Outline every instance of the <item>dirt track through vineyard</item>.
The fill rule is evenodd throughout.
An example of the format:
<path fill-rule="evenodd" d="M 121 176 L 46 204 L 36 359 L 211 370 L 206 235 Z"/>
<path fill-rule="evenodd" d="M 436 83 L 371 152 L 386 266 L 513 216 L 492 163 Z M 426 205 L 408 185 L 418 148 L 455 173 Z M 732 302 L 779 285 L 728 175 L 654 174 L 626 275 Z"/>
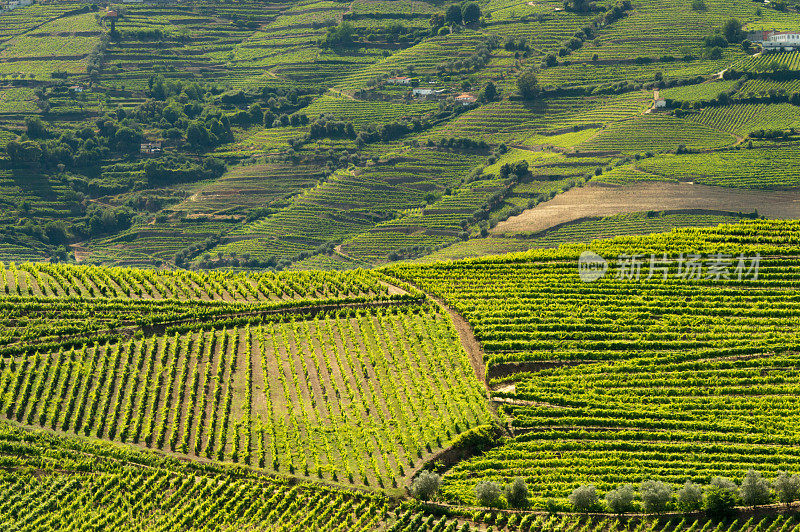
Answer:
<path fill-rule="evenodd" d="M 800 219 L 800 191 L 754 190 L 707 186 L 684 183 L 650 182 L 622 186 L 604 185 L 590 183 L 584 187 L 574 188 L 550 200 L 498 224 L 491 232 L 496 234 L 528 232 L 540 232 L 558 225 L 590 217 L 608 216 L 621 213 L 689 209 L 751 213 L 756 209 L 760 215 L 770 218 L 785 219 Z"/>

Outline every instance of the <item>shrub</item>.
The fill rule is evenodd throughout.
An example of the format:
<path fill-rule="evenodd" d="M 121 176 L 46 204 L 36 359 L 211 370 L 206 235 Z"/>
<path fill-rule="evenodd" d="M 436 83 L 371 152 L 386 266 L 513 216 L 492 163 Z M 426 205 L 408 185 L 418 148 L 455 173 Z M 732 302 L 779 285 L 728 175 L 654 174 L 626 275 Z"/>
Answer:
<path fill-rule="evenodd" d="M 477 500 L 479 506 L 491 507 L 495 507 L 499 506 L 501 494 L 500 485 L 492 481 L 481 481 L 475 487 L 475 492 Z"/>
<path fill-rule="evenodd" d="M 435 496 L 439 489 L 441 478 L 438 474 L 428 471 L 422 471 L 413 482 L 411 488 L 412 493 L 415 498 L 425 501 L 429 500 Z"/>
<path fill-rule="evenodd" d="M 770 502 L 772 497 L 772 491 L 769 482 L 762 477 L 760 473 L 750 468 L 746 474 L 740 488 L 741 499 L 746 506 L 754 506 L 766 504 Z"/>
<path fill-rule="evenodd" d="M 645 512 L 650 513 L 659 513 L 665 510 L 672 497 L 672 488 L 667 484 L 663 482 L 654 480 L 648 480 L 641 483 L 639 491 L 641 496 Z"/>
<path fill-rule="evenodd" d="M 528 496 L 529 494 L 526 482 L 520 477 L 516 477 L 512 482 L 505 487 L 504 491 L 506 499 L 509 505 L 515 508 L 521 508 L 528 505 Z"/>
<path fill-rule="evenodd" d="M 610 511 L 617 514 L 623 514 L 633 510 L 634 489 L 632 485 L 626 484 L 608 492 L 605 497 L 606 503 Z"/>
<path fill-rule="evenodd" d="M 677 493 L 677 505 L 680 510 L 685 512 L 696 511 L 701 509 L 703 505 L 703 491 L 701 486 L 692 482 L 687 480 L 681 489 Z"/>
<path fill-rule="evenodd" d="M 575 489 L 569 496 L 569 500 L 574 510 L 580 512 L 588 512 L 597 507 L 599 500 L 599 496 L 594 485 L 582 485 Z"/>

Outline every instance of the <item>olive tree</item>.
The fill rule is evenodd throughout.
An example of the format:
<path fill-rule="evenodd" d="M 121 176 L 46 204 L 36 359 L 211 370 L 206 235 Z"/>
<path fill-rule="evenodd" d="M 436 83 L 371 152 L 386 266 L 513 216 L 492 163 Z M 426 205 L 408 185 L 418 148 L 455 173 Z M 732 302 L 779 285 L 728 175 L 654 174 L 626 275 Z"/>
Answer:
<path fill-rule="evenodd" d="M 502 492 L 499 484 L 492 481 L 481 481 L 475 487 L 475 494 L 479 506 L 491 507 L 495 507 L 499 506 L 501 496 Z"/>
<path fill-rule="evenodd" d="M 672 498 L 672 487 L 662 481 L 652 480 L 646 480 L 640 484 L 639 490 L 642 500 L 645 512 L 650 513 L 660 513 L 664 511 Z"/>
<path fill-rule="evenodd" d="M 687 480 L 683 486 L 677 491 L 677 505 L 680 510 L 685 512 L 696 511 L 701 509 L 703 505 L 703 490 L 700 485 Z"/>
<path fill-rule="evenodd" d="M 411 487 L 412 494 L 416 498 L 425 501 L 429 500 L 435 496 L 438 491 L 440 485 L 441 477 L 436 473 L 428 471 L 422 471 L 414 480 Z"/>
<path fill-rule="evenodd" d="M 740 493 L 742 501 L 745 505 L 754 507 L 760 505 L 766 504 L 770 502 L 772 498 L 772 492 L 770 484 L 760 473 L 750 468 L 747 472 L 740 488 Z"/>
<path fill-rule="evenodd" d="M 623 514 L 633 510 L 634 488 L 631 484 L 626 484 L 608 492 L 605 497 L 606 503 L 610 511 L 617 514 Z"/>
<path fill-rule="evenodd" d="M 800 477 L 797 475 L 791 475 L 782 471 L 778 471 L 777 475 L 773 483 L 774 490 L 779 501 L 787 505 L 797 500 L 800 496 Z"/>
<path fill-rule="evenodd" d="M 516 477 L 512 482 L 505 487 L 504 491 L 506 500 L 511 507 L 518 508 L 527 507 L 529 491 L 526 482 L 520 477 Z"/>
<path fill-rule="evenodd" d="M 569 496 L 569 500 L 574 510 L 580 512 L 589 512 L 597 506 L 599 501 L 599 496 L 594 485 L 582 485 L 575 489 Z"/>

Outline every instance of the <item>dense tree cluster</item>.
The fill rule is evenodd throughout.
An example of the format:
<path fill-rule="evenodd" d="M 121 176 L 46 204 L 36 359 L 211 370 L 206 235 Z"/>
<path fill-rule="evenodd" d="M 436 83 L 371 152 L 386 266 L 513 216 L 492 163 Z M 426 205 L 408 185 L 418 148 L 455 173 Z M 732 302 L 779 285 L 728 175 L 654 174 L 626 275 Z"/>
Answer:
<path fill-rule="evenodd" d="M 348 21 L 343 21 L 341 24 L 328 27 L 326 34 L 320 41 L 320 46 L 324 47 L 345 46 L 353 44 L 354 41 L 355 31 L 353 24 Z"/>
<path fill-rule="evenodd" d="M 446 9 L 444 13 L 437 13 L 431 16 L 429 23 L 431 27 L 431 33 L 434 34 L 440 33 L 440 30 L 448 25 L 473 25 L 480 21 L 482 14 L 480 7 L 476 2 L 470 1 L 465 1 L 459 4 L 452 4 Z"/>

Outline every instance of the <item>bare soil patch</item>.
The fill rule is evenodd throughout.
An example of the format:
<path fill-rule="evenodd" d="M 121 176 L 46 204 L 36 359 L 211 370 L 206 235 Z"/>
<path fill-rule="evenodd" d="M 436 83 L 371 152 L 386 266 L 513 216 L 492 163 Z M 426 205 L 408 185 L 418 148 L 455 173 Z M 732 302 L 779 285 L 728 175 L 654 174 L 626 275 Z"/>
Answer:
<path fill-rule="evenodd" d="M 498 224 L 491 232 L 495 234 L 527 232 L 540 232 L 558 225 L 586 218 L 653 210 L 691 209 L 751 213 L 756 209 L 759 214 L 769 218 L 786 219 L 800 218 L 800 191 L 749 190 L 681 183 L 653 182 L 620 186 L 590 183 L 580 188 L 574 188 L 550 200 Z"/>

